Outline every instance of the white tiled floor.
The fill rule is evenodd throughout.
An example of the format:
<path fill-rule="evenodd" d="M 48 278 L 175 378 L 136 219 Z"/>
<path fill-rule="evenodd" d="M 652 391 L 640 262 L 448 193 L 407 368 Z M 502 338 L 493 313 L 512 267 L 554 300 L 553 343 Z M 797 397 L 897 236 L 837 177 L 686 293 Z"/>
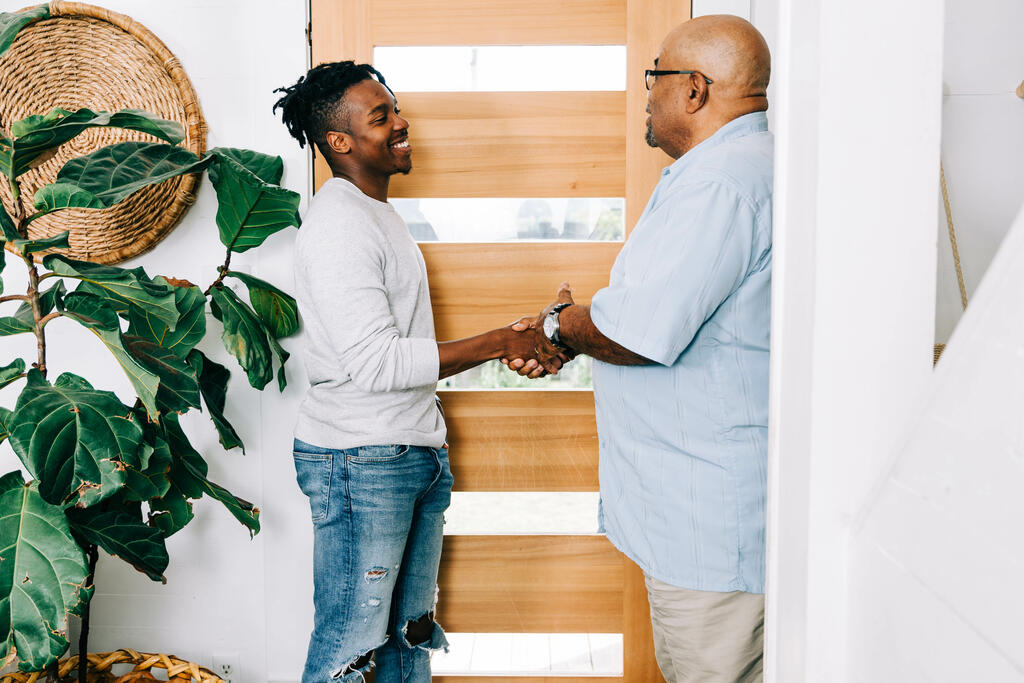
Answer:
<path fill-rule="evenodd" d="M 491 634 L 447 633 L 450 646 L 450 653 L 436 653 L 431 661 L 434 674 L 525 674 L 622 675 L 622 634 Z"/>

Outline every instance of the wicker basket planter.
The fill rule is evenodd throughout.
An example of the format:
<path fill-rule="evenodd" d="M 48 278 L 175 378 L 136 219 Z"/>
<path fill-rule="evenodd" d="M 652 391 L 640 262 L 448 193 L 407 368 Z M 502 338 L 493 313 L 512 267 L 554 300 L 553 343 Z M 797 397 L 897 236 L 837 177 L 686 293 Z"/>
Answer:
<path fill-rule="evenodd" d="M 129 649 L 122 649 L 114 652 L 89 654 L 87 658 L 89 664 L 88 683 L 127 683 L 170 680 L 185 683 L 224 683 L 224 681 L 205 668 L 170 655 L 142 653 Z M 44 672 L 12 672 L 0 676 L 0 683 L 42 683 L 47 679 Z M 60 661 L 59 674 L 61 683 L 77 683 L 78 655 Z M 151 672 L 156 669 L 166 672 L 167 679 L 155 677 Z"/>

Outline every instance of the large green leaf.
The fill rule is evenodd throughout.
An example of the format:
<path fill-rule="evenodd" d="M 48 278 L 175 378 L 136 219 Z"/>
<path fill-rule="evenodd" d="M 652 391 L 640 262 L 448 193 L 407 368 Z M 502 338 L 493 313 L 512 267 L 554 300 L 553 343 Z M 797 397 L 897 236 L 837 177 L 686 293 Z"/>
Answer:
<path fill-rule="evenodd" d="M 266 238 L 278 231 L 290 226 L 298 226 L 297 215 L 299 197 L 297 193 L 265 182 L 230 157 L 222 154 L 212 153 L 217 162 L 210 168 L 209 176 L 216 190 L 219 205 L 216 219 L 222 243 L 234 252 L 242 252 L 262 244 Z"/>
<path fill-rule="evenodd" d="M 140 463 L 138 467 L 126 466 L 126 482 L 119 495 L 124 501 L 144 501 L 165 496 L 170 488 L 168 473 L 173 458 L 165 440 L 150 433 L 153 424 L 147 424 L 145 442 L 140 450 Z"/>
<path fill-rule="evenodd" d="M 114 308 L 102 297 L 86 292 L 75 291 L 65 296 L 63 304 L 65 314 L 92 329 L 99 329 L 120 332 L 120 321 Z"/>
<path fill-rule="evenodd" d="M 151 517 L 151 523 L 164 531 L 166 536 L 178 530 L 192 518 L 192 511 L 187 499 L 196 499 L 205 494 L 221 502 L 237 520 L 250 529 L 251 536 L 260 530 L 259 518 L 260 512 L 254 505 L 233 495 L 226 489 L 207 479 L 208 467 L 200 454 L 196 452 L 181 429 L 175 414 L 164 417 L 165 435 L 174 457 L 170 472 L 171 488 L 167 496 L 157 501 L 151 501 L 151 509 L 160 513 Z"/>
<path fill-rule="evenodd" d="M 200 482 L 206 494 L 221 502 L 236 519 L 250 530 L 250 538 L 260 531 L 260 524 L 259 520 L 260 510 L 253 504 L 236 496 L 222 486 L 203 478 Z"/>
<path fill-rule="evenodd" d="M 0 368 L 0 389 L 15 381 L 21 377 L 25 371 L 25 361 L 21 358 L 17 358 L 8 365 Z"/>
<path fill-rule="evenodd" d="M 88 563 L 81 548 L 72 536 L 64 511 L 42 500 L 35 483 L 25 485 L 20 472 L 14 471 L 0 478 L 0 632 L 6 636 L 0 647 L 0 657 L 7 661 L 17 657 L 21 670 L 43 670 L 68 649 L 68 615 L 80 615 L 94 588 L 85 586 L 88 574 Z"/>
<path fill-rule="evenodd" d="M 163 436 L 172 455 L 172 486 L 177 487 L 189 498 L 200 498 L 203 494 L 203 490 L 197 478 L 205 478 L 208 473 L 208 465 L 200 453 L 195 450 L 180 424 L 179 416 L 175 414 L 168 414 L 160 421 L 163 428 Z"/>
<path fill-rule="evenodd" d="M 14 179 L 30 168 L 33 162 L 49 150 L 70 140 L 86 129 L 97 127 L 122 128 L 144 132 L 174 145 L 184 140 L 184 130 L 180 124 L 162 119 L 142 110 L 128 109 L 113 113 L 83 109 L 73 112 L 58 107 L 45 115 L 35 115 L 11 124 L 10 131 L 13 137 L 13 149 L 8 177 Z"/>
<path fill-rule="evenodd" d="M 209 154 L 227 158 L 236 162 L 263 182 L 275 185 L 279 185 L 283 175 L 283 161 L 281 157 L 269 155 L 247 149 L 218 147 L 210 150 Z"/>
<path fill-rule="evenodd" d="M 193 349 L 187 358 L 188 362 L 197 372 L 201 392 L 211 419 L 218 433 L 220 443 L 225 449 L 229 449 L 240 446 L 245 453 L 244 444 L 236 431 L 224 416 L 227 385 L 230 379 L 230 371 L 224 366 L 211 360 L 198 350 Z"/>
<path fill-rule="evenodd" d="M 129 351 L 116 313 L 105 300 L 98 296 L 76 290 L 67 296 L 64 302 L 66 315 L 76 320 L 89 329 L 108 349 L 122 368 L 146 409 L 150 420 L 156 420 L 161 411 L 157 398 L 160 387 L 160 376 Z"/>
<path fill-rule="evenodd" d="M 10 426 L 14 412 L 4 407 L 0 407 L 0 444 L 9 437 L 10 431 Z"/>
<path fill-rule="evenodd" d="M 150 279 L 142 268 L 125 269 L 69 259 L 59 255 L 50 255 L 44 258 L 44 265 L 63 277 L 75 278 L 82 281 L 76 291 L 100 296 L 109 301 L 118 313 L 126 316 L 133 307 L 147 311 L 149 315 L 161 321 L 172 331 L 176 328 L 179 315 L 175 301 L 174 289 L 164 281 Z"/>
<path fill-rule="evenodd" d="M 193 502 L 172 485 L 171 489 L 164 496 L 150 501 L 150 511 L 149 524 L 160 531 L 165 538 L 169 537 L 184 528 L 194 517 Z"/>
<path fill-rule="evenodd" d="M 100 208 L 112 206 L 140 189 L 178 176 L 203 170 L 213 161 L 213 157 L 199 158 L 188 150 L 168 144 L 137 142 L 125 142 L 103 147 L 85 156 L 74 158 L 67 162 L 58 174 L 56 182 L 42 187 L 36 193 L 33 200 L 35 208 L 43 214 L 66 208 Z"/>
<path fill-rule="evenodd" d="M 34 332 L 34 317 L 30 306 L 26 303 L 19 307 L 14 316 L 0 317 L 0 336 L 7 336 L 17 334 Z"/>
<path fill-rule="evenodd" d="M 14 241 L 15 247 L 22 253 L 26 255 L 49 249 L 65 249 L 69 248 L 69 239 L 70 231 L 65 231 L 57 235 L 51 237 L 39 239 L 19 239 Z"/>
<path fill-rule="evenodd" d="M 13 241 L 21 238 L 12 219 L 2 204 L 0 204 L 0 231 L 3 241 Z M 2 157 L 2 150 L 4 137 L 0 136 L 0 157 Z"/>
<path fill-rule="evenodd" d="M 165 537 L 169 537 L 187 525 L 194 517 L 193 507 L 190 500 L 199 498 L 204 494 L 198 480 L 189 472 L 193 470 L 198 471 L 205 477 L 208 467 L 202 457 L 192 446 L 187 436 L 181 428 L 176 414 L 167 414 L 161 418 L 162 437 L 171 453 L 171 462 L 168 473 L 169 489 L 163 496 L 148 501 L 151 511 L 149 523 L 163 533 Z M 184 463 L 189 463 L 191 467 L 186 467 Z"/>
<path fill-rule="evenodd" d="M 122 339 L 126 351 L 134 358 L 159 378 L 159 386 L 156 397 L 158 407 L 163 411 L 185 412 L 191 407 L 200 408 L 200 388 L 195 369 L 171 350 L 145 339 L 123 334 Z"/>
<path fill-rule="evenodd" d="M 49 6 L 45 4 L 34 7 L 18 12 L 8 12 L 0 13 L 0 56 L 6 53 L 15 39 L 19 31 L 31 22 L 50 17 Z"/>
<path fill-rule="evenodd" d="M 54 285 L 40 294 L 40 302 L 41 314 L 45 316 L 55 309 L 59 310 L 63 310 L 63 299 L 67 292 L 66 288 L 63 281 L 58 279 Z M 28 304 L 22 305 L 31 308 Z"/>
<path fill-rule="evenodd" d="M 258 389 L 263 389 L 273 376 L 272 368 L 271 349 L 268 342 L 266 330 L 254 312 L 238 298 L 236 294 L 228 288 L 218 285 L 211 289 L 212 298 L 211 309 L 214 316 L 223 323 L 224 329 L 222 340 L 226 348 L 238 361 L 247 374 L 250 385 Z"/>
<path fill-rule="evenodd" d="M 269 343 L 279 362 L 279 367 L 277 375 L 278 379 L 279 391 L 283 392 L 287 385 L 287 381 L 285 369 L 285 363 L 291 355 L 279 343 L 276 339 L 269 337 Z"/>
<path fill-rule="evenodd" d="M 169 559 L 163 536 L 160 531 L 149 526 L 141 519 L 124 510 L 115 508 L 109 509 L 90 508 L 67 511 L 72 530 L 87 541 L 98 546 L 111 555 L 122 559 L 155 581 L 167 582 L 163 574 L 167 567 Z"/>
<path fill-rule="evenodd" d="M 253 308 L 257 315 L 264 324 L 271 336 L 278 338 L 290 336 L 298 330 L 298 310 L 296 300 L 286 293 L 266 281 L 244 273 L 229 270 L 224 273 L 224 277 L 233 277 L 238 279 L 248 287 L 250 300 Z"/>
<path fill-rule="evenodd" d="M 35 215 L 39 216 L 69 208 L 102 209 L 108 207 L 97 196 L 70 183 L 55 182 L 39 188 L 33 198 L 33 204 L 39 213 Z"/>
<path fill-rule="evenodd" d="M 17 199 L 20 195 L 20 189 L 18 183 L 12 179 L 13 169 L 13 152 L 14 148 L 13 141 L 0 133 L 0 172 L 6 178 L 14 198 Z M 17 238 L 8 233 L 8 225 L 3 225 L 5 237 L 9 240 Z"/>
<path fill-rule="evenodd" d="M 125 482 L 124 465 L 139 466 L 139 454 L 142 431 L 131 410 L 120 402 L 112 392 L 95 390 L 82 378 L 65 373 L 51 386 L 37 369 L 30 369 L 12 419 L 10 441 L 15 451 L 31 474 L 39 481 L 39 490 L 44 500 L 57 506 L 70 502 L 87 507 L 115 493 Z"/>
<path fill-rule="evenodd" d="M 171 350 L 180 357 L 185 358 L 198 342 L 204 337 L 206 330 L 206 319 L 205 315 L 206 299 L 199 288 L 194 286 L 173 286 L 175 305 L 179 315 L 179 319 L 173 331 L 159 318 L 146 309 L 134 307 L 129 310 L 129 324 L 127 334 L 146 339 Z M 157 276 L 153 281 L 166 283 L 167 279 Z"/>
<path fill-rule="evenodd" d="M 202 494 L 206 494 L 222 503 L 236 519 L 249 529 L 251 537 L 260 531 L 260 525 L 259 520 L 260 510 L 251 503 L 235 496 L 225 488 L 209 480 L 205 473 L 205 467 L 201 470 L 195 468 L 192 460 L 181 460 L 177 469 L 173 467 L 171 471 L 172 481 L 176 478 L 190 480 L 186 487 L 198 487 Z"/>
<path fill-rule="evenodd" d="M 175 145 L 184 140 L 185 134 L 183 127 L 179 123 L 161 118 L 149 112 L 139 109 L 124 109 L 116 112 L 94 111 L 87 108 L 71 111 L 56 107 L 45 115 L 32 115 L 11 124 L 10 131 L 16 142 L 21 141 L 30 135 L 39 136 L 40 140 L 44 134 L 55 139 L 69 140 L 79 133 L 89 128 L 100 127 L 129 129 L 149 134 L 171 144 Z M 76 131 L 73 135 L 69 131 Z"/>

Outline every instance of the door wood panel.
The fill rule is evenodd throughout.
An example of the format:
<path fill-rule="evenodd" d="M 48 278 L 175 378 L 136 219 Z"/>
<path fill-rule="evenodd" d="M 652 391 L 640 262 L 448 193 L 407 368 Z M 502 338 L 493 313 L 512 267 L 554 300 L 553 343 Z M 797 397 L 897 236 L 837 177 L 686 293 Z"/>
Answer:
<path fill-rule="evenodd" d="M 439 581 L 440 593 L 436 619 L 452 632 L 523 633 L 621 633 L 623 623 L 623 563 L 621 554 L 601 535 L 462 535 L 445 537 Z"/>
<path fill-rule="evenodd" d="M 558 45 L 562 44 L 605 45 L 625 44 L 626 36 L 626 0 L 494 0 L 483 2 L 476 0 L 373 0 L 372 36 L 376 45 Z"/>
<path fill-rule="evenodd" d="M 551 391 L 517 390 L 439 392 L 448 425 L 448 441 L 451 446 L 450 461 L 457 491 L 542 491 L 565 492 L 598 490 L 598 454 L 593 393 L 586 390 Z"/>
<path fill-rule="evenodd" d="M 545 241 L 470 244 L 420 243 L 427 267 L 437 338 L 441 340 L 458 339 L 509 324 L 523 316 L 535 315 L 554 300 L 560 283 L 567 279 L 574 289 L 576 303 L 589 304 L 592 294 L 608 284 L 608 274 L 622 243 L 612 242 L 571 242 Z"/>
<path fill-rule="evenodd" d="M 394 197 L 622 197 L 626 186 L 622 171 L 625 159 L 625 92 L 457 92 L 453 93 L 397 93 L 402 115 L 409 119 L 414 171 L 410 175 L 393 177 L 390 195 Z"/>

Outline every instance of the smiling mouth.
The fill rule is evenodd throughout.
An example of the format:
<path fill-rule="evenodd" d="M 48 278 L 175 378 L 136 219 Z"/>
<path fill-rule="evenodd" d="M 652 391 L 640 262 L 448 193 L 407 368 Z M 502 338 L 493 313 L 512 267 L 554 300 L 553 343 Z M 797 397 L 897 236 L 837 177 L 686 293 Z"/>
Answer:
<path fill-rule="evenodd" d="M 408 149 L 410 146 L 408 139 L 403 140 L 403 141 L 390 145 L 391 148 L 396 149 Z"/>

